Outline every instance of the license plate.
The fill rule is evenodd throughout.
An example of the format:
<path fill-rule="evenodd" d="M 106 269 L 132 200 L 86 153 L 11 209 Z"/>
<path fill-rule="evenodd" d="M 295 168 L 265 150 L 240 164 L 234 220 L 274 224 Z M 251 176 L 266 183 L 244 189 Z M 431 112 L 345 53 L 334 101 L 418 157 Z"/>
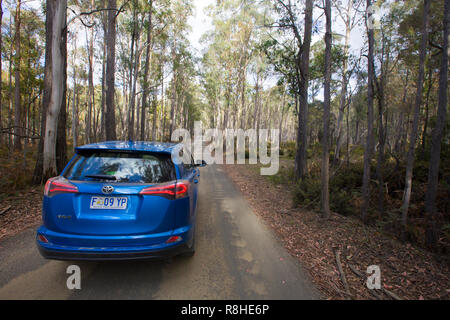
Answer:
<path fill-rule="evenodd" d="M 126 197 L 102 197 L 92 196 L 90 202 L 90 209 L 122 209 L 122 210 L 127 208 L 127 202 L 128 198 Z"/>

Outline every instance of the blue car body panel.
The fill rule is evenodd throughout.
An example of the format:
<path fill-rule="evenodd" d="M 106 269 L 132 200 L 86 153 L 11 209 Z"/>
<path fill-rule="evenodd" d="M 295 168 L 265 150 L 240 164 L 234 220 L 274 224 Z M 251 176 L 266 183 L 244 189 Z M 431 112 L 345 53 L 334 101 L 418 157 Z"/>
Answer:
<path fill-rule="evenodd" d="M 58 193 L 49 197 L 44 195 L 42 211 L 43 225 L 37 230 L 37 245 L 42 255 L 46 258 L 68 260 L 96 260 L 149 258 L 175 255 L 190 250 L 194 235 L 198 186 L 200 172 L 198 167 L 174 164 L 177 181 L 181 180 L 188 185 L 188 195 L 179 199 L 171 199 L 156 195 L 142 195 L 138 192 L 152 184 L 133 183 L 109 181 L 68 181 L 79 189 L 77 193 Z M 112 141 L 81 146 L 76 148 L 76 152 L 93 151 L 170 154 L 179 145 L 167 143 L 135 142 Z M 91 197 L 104 196 L 101 188 L 106 185 L 113 186 L 114 190 L 108 197 L 127 197 L 127 209 L 90 209 Z M 63 177 L 77 155 L 76 153 L 61 174 Z M 180 236 L 181 240 L 167 243 L 166 241 L 173 236 Z M 39 235 L 44 236 L 48 242 L 41 241 Z"/>

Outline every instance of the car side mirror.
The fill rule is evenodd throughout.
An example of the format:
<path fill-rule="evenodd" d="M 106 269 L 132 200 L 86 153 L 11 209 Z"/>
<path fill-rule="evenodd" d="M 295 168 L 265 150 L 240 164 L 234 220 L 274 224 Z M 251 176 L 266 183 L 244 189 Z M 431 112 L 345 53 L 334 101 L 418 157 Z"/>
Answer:
<path fill-rule="evenodd" d="M 205 160 L 201 160 L 203 161 L 200 163 L 196 163 L 195 166 L 198 167 L 205 167 L 207 164 Z"/>

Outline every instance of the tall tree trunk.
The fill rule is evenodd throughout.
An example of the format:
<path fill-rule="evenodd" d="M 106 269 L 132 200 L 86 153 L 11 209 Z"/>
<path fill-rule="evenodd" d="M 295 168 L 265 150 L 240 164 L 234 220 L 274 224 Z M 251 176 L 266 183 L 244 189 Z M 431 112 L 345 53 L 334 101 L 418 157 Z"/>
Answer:
<path fill-rule="evenodd" d="M 231 101 L 231 80 L 229 76 L 228 76 L 225 94 L 224 99 L 225 97 L 225 106 L 223 122 L 223 129 L 225 129 L 228 127 L 229 117 L 229 113 Z"/>
<path fill-rule="evenodd" d="M 285 114 L 285 112 L 286 106 L 285 108 L 286 102 L 286 89 L 283 84 L 283 95 L 281 107 L 281 112 L 279 124 L 279 142 L 281 145 L 283 133 L 283 122 Z M 242 129 L 244 129 L 243 127 Z"/>
<path fill-rule="evenodd" d="M 384 76 L 386 76 L 382 74 L 380 79 L 380 83 L 378 89 L 378 100 L 377 98 L 378 106 L 378 154 L 376 171 L 378 183 L 378 213 L 380 217 L 384 214 L 384 173 L 385 151 L 385 141 L 386 137 L 385 132 L 386 129 L 383 124 L 383 117 L 385 100 L 384 91 L 384 85 L 385 81 Z"/>
<path fill-rule="evenodd" d="M 304 179 L 307 173 L 307 154 L 306 150 L 307 146 L 307 129 L 308 107 L 308 96 L 309 74 L 309 63 L 312 29 L 313 7 L 313 0 L 306 0 L 305 7 L 305 25 L 303 43 L 299 51 L 297 59 L 298 67 L 300 73 L 297 77 L 297 81 L 300 87 L 299 90 L 299 103 L 298 122 L 297 145 L 297 150 L 295 160 L 295 175 L 297 179 L 299 178 Z"/>
<path fill-rule="evenodd" d="M 324 93 L 323 129 L 322 143 L 323 147 L 321 179 L 321 202 L 322 214 L 324 218 L 329 218 L 330 214 L 329 199 L 329 138 L 330 107 L 331 85 L 331 48 L 332 44 L 331 23 L 331 0 L 325 0 L 326 29 L 325 40 L 326 45 L 325 58 L 325 70 Z"/>
<path fill-rule="evenodd" d="M 156 141 L 157 140 L 156 133 L 157 107 L 157 99 L 156 95 L 153 95 L 152 100 L 152 107 L 153 113 L 152 126 L 151 139 L 152 141 Z"/>
<path fill-rule="evenodd" d="M 13 101 L 12 75 L 13 55 L 13 51 L 11 48 L 9 58 L 9 94 L 8 115 L 8 127 L 12 127 Z M 13 140 L 13 136 L 9 134 L 8 139 L 8 157 L 10 154 L 11 149 L 12 151 Z M 14 20 L 10 18 L 9 21 L 9 29 L 12 30 L 12 20 Z M 11 33 L 10 38 L 10 43 L 14 42 L 13 41 L 12 31 Z"/>
<path fill-rule="evenodd" d="M 139 37 L 139 32 L 137 32 L 135 44 L 135 55 L 133 65 L 133 70 L 131 78 L 132 79 L 130 99 L 130 106 L 129 111 L 131 116 L 128 125 L 129 125 L 128 130 L 128 140 L 135 140 L 135 120 L 136 100 L 137 84 L 138 72 L 140 68 L 140 55 L 138 51 L 139 43 L 140 35 Z"/>
<path fill-rule="evenodd" d="M 103 11 L 102 16 L 103 42 L 103 44 L 102 71 L 101 88 L 102 86 L 101 97 L 101 140 L 106 139 L 106 114 L 105 116 L 106 110 L 106 99 L 105 95 L 106 87 L 106 72 L 107 50 L 106 42 L 107 36 L 107 13 Z M 106 0 L 103 0 L 102 3 L 103 7 L 106 7 Z"/>
<path fill-rule="evenodd" d="M 2 92 L 2 78 L 0 75 L 0 128 L 3 128 L 3 123 L 2 114 L 3 110 L 2 99 L 3 99 Z M 1 75 L 2 57 L 2 40 L 3 36 L 1 32 L 0 33 L 0 73 Z M 2 21 L 3 13 L 2 4 L 2 0 L 0 0 L 0 31 L 2 28 Z M 0 143 L 3 143 L 3 137 L 4 136 L 0 135 Z"/>
<path fill-rule="evenodd" d="M 32 180 L 32 184 L 42 184 L 44 181 L 43 169 L 44 153 L 44 137 L 46 129 L 46 125 L 47 109 L 49 104 L 52 91 L 52 36 L 54 12 L 54 6 L 52 2 L 47 1 L 46 12 L 45 30 L 46 38 L 45 56 L 44 81 L 44 86 L 41 107 L 41 112 L 40 133 L 41 137 L 39 140 L 37 157 Z"/>
<path fill-rule="evenodd" d="M 408 86 L 409 76 L 409 70 L 408 68 L 406 75 L 404 88 L 403 92 L 402 103 L 400 112 L 399 119 L 397 134 L 395 141 L 395 145 L 394 149 L 397 154 L 401 152 L 402 140 L 403 132 L 404 132 L 403 128 L 404 118 L 404 110 L 406 106 L 407 95 L 408 89 L 407 91 Z"/>
<path fill-rule="evenodd" d="M 78 137 L 78 133 L 77 129 L 78 125 L 78 102 L 77 104 L 78 99 L 78 95 L 77 76 L 75 58 L 76 60 L 77 41 L 75 33 L 74 35 L 73 44 L 74 48 L 73 61 L 73 93 L 72 114 L 72 132 L 73 146 L 73 150 L 76 150 L 75 149 L 78 144 L 77 137 Z"/>
<path fill-rule="evenodd" d="M 93 69 L 94 59 L 94 29 L 92 26 L 90 29 L 90 35 L 86 37 L 89 39 L 88 48 L 88 107 L 88 119 L 86 129 L 86 139 L 87 143 L 91 143 L 93 134 L 92 134 L 93 112 L 95 100 L 94 95 Z M 91 10 L 95 10 L 95 4 L 94 0 L 91 0 Z"/>
<path fill-rule="evenodd" d="M 361 210 L 361 217 L 363 221 L 367 222 L 367 217 L 369 204 L 370 190 L 370 163 L 372 158 L 373 148 L 373 115 L 374 93 L 373 87 L 374 77 L 374 29 L 367 25 L 368 39 L 369 44 L 368 63 L 368 118 L 367 116 L 368 125 L 367 140 L 365 145 L 362 190 L 363 202 Z M 370 21 L 372 18 L 372 13 L 369 9 L 372 4 L 372 0 L 367 0 L 366 4 L 367 6 L 366 10 L 367 14 L 366 19 Z"/>
<path fill-rule="evenodd" d="M 14 150 L 19 151 L 22 149 L 21 144 L 21 137 L 22 133 L 21 126 L 21 107 L 20 84 L 20 63 L 21 59 L 20 44 L 20 27 L 21 21 L 20 16 L 21 4 L 21 0 L 18 0 L 16 9 L 15 20 L 15 76 L 15 94 L 14 103 L 15 107 L 14 118 L 14 134 L 15 132 L 14 141 Z"/>
<path fill-rule="evenodd" d="M 63 78 L 62 82 L 63 90 L 60 109 L 61 110 L 58 117 L 57 129 L 56 150 L 56 163 L 57 173 L 61 173 L 65 166 L 67 162 L 67 141 L 66 137 L 67 115 L 66 97 L 67 89 L 67 29 L 68 28 L 64 27 L 62 31 L 61 40 L 61 50 L 63 57 Z M 64 13 L 64 25 L 65 27 L 67 22 L 67 17 Z"/>
<path fill-rule="evenodd" d="M 427 130 L 429 118 L 429 102 L 431 90 L 433 86 L 433 72 L 432 74 L 433 69 L 430 62 L 428 73 L 428 81 L 426 97 L 425 110 L 425 114 L 424 125 L 422 135 L 422 152 L 425 152 Z"/>
<path fill-rule="evenodd" d="M 177 101 L 176 100 L 176 85 L 177 79 L 176 60 L 175 62 L 176 56 L 176 39 L 174 39 L 171 56 L 172 56 L 173 66 L 172 91 L 170 116 L 169 135 L 169 140 L 171 140 L 172 133 L 175 125 L 175 110 Z"/>
<path fill-rule="evenodd" d="M 345 159 L 347 168 L 349 167 L 350 161 L 350 120 L 349 122 L 350 107 L 348 107 L 346 113 L 346 153 L 346 157 Z"/>
<path fill-rule="evenodd" d="M 342 80 L 342 86 L 340 100 L 338 115 L 337 124 L 337 129 L 336 136 L 337 136 L 335 153 L 334 158 L 334 162 L 337 163 L 340 158 L 340 151 L 342 144 L 342 124 L 343 120 L 344 110 L 346 106 L 346 101 L 348 81 L 348 74 L 347 76 L 348 68 L 348 59 L 349 45 L 351 29 L 351 11 L 353 3 L 352 1 L 348 1 L 348 5 L 346 15 L 346 23 L 345 21 L 346 29 L 346 33 L 345 38 L 343 67 Z"/>
<path fill-rule="evenodd" d="M 52 28 L 47 31 L 51 31 L 50 42 L 45 45 L 50 47 L 52 53 L 50 63 L 44 67 L 47 69 L 51 67 L 51 71 L 48 73 L 51 77 L 51 81 L 45 83 L 51 85 L 50 91 L 51 93 L 47 109 L 46 121 L 44 138 L 43 159 L 43 174 L 44 178 L 48 178 L 57 174 L 56 151 L 57 125 L 63 100 L 64 90 L 64 68 L 65 64 L 64 57 L 64 49 L 65 45 L 63 42 L 64 37 L 63 32 L 65 26 L 67 1 L 65 0 L 47 0 L 47 11 L 51 7 L 52 16 L 47 17 L 53 19 Z"/>
<path fill-rule="evenodd" d="M 148 3 L 149 6 L 148 11 L 148 23 L 147 34 L 146 53 L 146 57 L 144 69 L 144 85 L 142 99 L 142 109 L 140 134 L 140 138 L 143 142 L 145 139 L 145 128 L 146 110 L 148 106 L 149 81 L 149 73 L 151 57 L 152 47 L 152 27 L 153 29 L 152 21 L 153 1 L 151 0 Z M 152 129 L 152 141 L 156 140 L 155 133 L 155 127 L 153 124 Z M 156 117 L 155 111 L 152 117 Z"/>
<path fill-rule="evenodd" d="M 129 95 L 129 103 L 127 113 L 127 136 L 128 140 L 133 140 L 134 124 L 134 114 L 135 94 L 135 90 L 134 71 L 132 71 L 136 69 L 135 59 L 135 55 L 137 55 L 135 43 L 136 43 L 137 39 L 136 20 L 137 22 L 136 11 L 136 3 L 137 2 L 133 1 L 133 27 L 131 37 L 130 51 L 129 72 L 130 77 L 129 78 L 129 86 L 130 90 Z"/>
<path fill-rule="evenodd" d="M 376 171 L 378 182 L 378 211 L 380 218 L 384 213 L 384 176 L 385 148 L 387 132 L 387 118 L 389 117 L 384 115 L 385 111 L 385 85 L 387 81 L 390 59 L 390 53 L 389 48 L 386 50 L 384 33 L 382 36 L 382 47 L 381 54 L 382 56 L 380 64 L 380 76 L 378 81 L 376 74 L 374 78 L 377 88 L 378 116 L 378 154 Z M 383 118 L 386 118 L 386 124 L 383 123 Z"/>
<path fill-rule="evenodd" d="M 403 203 L 401 208 L 402 214 L 401 220 L 403 229 L 405 232 L 407 225 L 407 218 L 409 206 L 412 184 L 413 169 L 415 154 L 416 143 L 418 134 L 418 128 L 420 109 L 422 102 L 424 75 L 424 67 L 427 53 L 428 33 L 429 22 L 430 0 L 424 0 L 423 26 L 422 27 L 422 37 L 420 46 L 419 63 L 419 71 L 417 83 L 417 92 L 415 101 L 413 122 L 411 130 L 410 143 L 407 158 L 405 181 L 405 188 L 403 198 Z"/>
<path fill-rule="evenodd" d="M 443 134 L 447 119 L 448 97 L 448 71 L 449 65 L 448 61 L 450 52 L 449 44 L 450 30 L 450 0 L 445 0 L 445 6 L 443 26 L 443 42 L 439 82 L 439 99 L 436 124 L 432 132 L 431 148 L 429 166 L 427 191 L 425 197 L 425 215 L 427 220 L 426 239 L 426 244 L 430 247 L 435 248 L 437 244 L 439 221 L 436 206 L 436 201 L 439 177 L 440 157 Z"/>
<path fill-rule="evenodd" d="M 253 123 L 252 127 L 253 129 L 256 128 L 257 120 L 257 116 L 259 111 L 260 105 L 260 74 L 258 71 L 257 75 L 255 93 L 255 105 L 253 117 Z"/>
<path fill-rule="evenodd" d="M 164 141 L 165 134 L 166 114 L 165 102 L 164 91 L 164 66 L 162 62 L 161 69 L 161 113 L 162 123 L 161 130 L 160 141 Z M 164 45 L 162 51 L 162 52 L 164 56 L 165 49 Z"/>
<path fill-rule="evenodd" d="M 108 12 L 108 20 L 106 44 L 107 48 L 106 84 L 106 115 L 105 119 L 106 127 L 106 140 L 116 140 L 115 104 L 114 96 L 115 94 L 115 54 L 116 32 L 116 0 L 108 0 L 108 8 L 110 9 Z"/>

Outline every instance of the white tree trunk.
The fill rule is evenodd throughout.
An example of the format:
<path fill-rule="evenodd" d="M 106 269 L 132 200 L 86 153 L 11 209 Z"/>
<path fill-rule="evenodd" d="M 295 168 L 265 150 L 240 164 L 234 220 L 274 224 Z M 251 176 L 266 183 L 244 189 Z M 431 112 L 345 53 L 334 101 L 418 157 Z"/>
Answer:
<path fill-rule="evenodd" d="M 51 32 L 51 44 L 46 44 L 51 46 L 52 58 L 50 65 L 45 67 L 51 67 L 51 98 L 47 109 L 46 124 L 44 139 L 44 150 L 43 167 L 44 177 L 46 177 L 57 174 L 56 161 L 56 138 L 58 118 L 62 102 L 64 83 L 63 85 L 64 76 L 63 78 L 64 61 L 61 43 L 62 39 L 62 31 L 65 26 L 65 18 L 66 14 L 67 0 L 48 0 L 47 3 L 53 2 L 54 11 L 53 24 Z"/>

